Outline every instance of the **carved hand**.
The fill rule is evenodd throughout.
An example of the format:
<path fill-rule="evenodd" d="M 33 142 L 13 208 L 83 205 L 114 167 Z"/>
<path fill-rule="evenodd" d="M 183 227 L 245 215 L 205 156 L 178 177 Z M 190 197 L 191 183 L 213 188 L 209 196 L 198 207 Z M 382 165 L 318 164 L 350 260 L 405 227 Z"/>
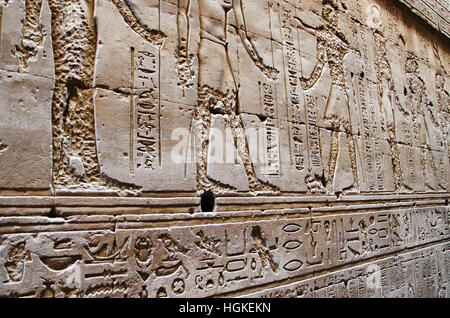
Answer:
<path fill-rule="evenodd" d="M 34 41 L 22 39 L 20 47 L 16 45 L 16 50 L 15 55 L 19 57 L 21 63 L 24 68 L 28 67 L 28 63 L 29 59 L 35 56 L 36 56 L 37 52 L 38 45 L 39 44 Z"/>
<path fill-rule="evenodd" d="M 294 21 L 294 26 L 299 28 L 303 28 L 305 25 L 303 21 L 300 17 L 296 16 L 293 21 Z"/>
<path fill-rule="evenodd" d="M 255 61 L 255 64 L 268 79 L 273 80 L 277 80 L 279 72 L 279 71 L 272 67 L 267 66 L 263 64 L 261 60 L 259 60 L 259 59 Z"/>
<path fill-rule="evenodd" d="M 263 72 L 266 76 L 267 77 L 272 80 L 277 80 L 279 72 L 279 71 L 272 67 L 268 67 L 266 66 L 263 71 Z"/>
<path fill-rule="evenodd" d="M 296 16 L 293 21 L 293 26 L 297 28 L 301 29 L 315 36 L 317 31 L 317 30 L 321 30 L 323 29 L 323 25 L 322 25 L 318 27 L 312 27 L 303 22 L 303 20 L 299 17 Z"/>
<path fill-rule="evenodd" d="M 161 49 L 167 37 L 164 33 L 160 32 L 161 31 L 152 30 L 151 32 L 147 32 L 145 35 L 145 39 L 147 40 L 154 45 L 159 49 Z"/>

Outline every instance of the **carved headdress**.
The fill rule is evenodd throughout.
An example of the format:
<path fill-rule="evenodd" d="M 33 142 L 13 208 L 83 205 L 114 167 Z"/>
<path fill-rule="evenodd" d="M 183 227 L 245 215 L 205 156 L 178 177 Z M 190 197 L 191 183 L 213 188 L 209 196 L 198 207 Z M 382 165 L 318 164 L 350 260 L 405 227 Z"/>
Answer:
<path fill-rule="evenodd" d="M 337 29 L 337 12 L 339 9 L 339 4 L 337 0 L 322 0 L 323 6 L 322 12 L 322 16 L 326 22 L 329 28 Z"/>
<path fill-rule="evenodd" d="M 414 55 L 410 54 L 408 54 L 406 64 L 406 72 L 409 73 L 415 73 L 417 72 L 419 67 L 417 59 Z"/>

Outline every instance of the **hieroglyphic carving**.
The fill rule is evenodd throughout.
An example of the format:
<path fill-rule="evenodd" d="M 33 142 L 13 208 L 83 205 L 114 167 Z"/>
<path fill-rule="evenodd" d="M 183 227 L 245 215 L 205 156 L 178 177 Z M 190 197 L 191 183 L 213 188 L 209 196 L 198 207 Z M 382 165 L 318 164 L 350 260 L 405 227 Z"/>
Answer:
<path fill-rule="evenodd" d="M 40 297 L 41 298 L 55 298 L 55 292 L 51 285 L 53 285 L 51 281 L 45 280 L 44 279 L 44 283 L 45 289 L 41 292 Z"/>
<path fill-rule="evenodd" d="M 264 133 L 266 145 L 265 148 L 266 149 L 265 156 L 265 165 L 266 163 L 264 174 L 268 176 L 275 177 L 279 177 L 281 172 L 279 150 L 280 152 L 279 142 L 279 138 L 278 129 L 276 123 L 273 119 L 269 118 L 264 122 Z"/>
<path fill-rule="evenodd" d="M 199 59 L 198 82 L 198 102 L 194 117 L 197 152 L 196 156 L 197 174 L 197 188 L 199 192 L 211 191 L 218 192 L 236 191 L 234 187 L 208 177 L 208 156 L 209 134 L 211 123 L 211 114 L 222 114 L 231 128 L 235 146 L 243 163 L 248 179 L 250 192 L 275 192 L 279 190 L 274 186 L 257 179 L 252 163 L 241 117 L 237 83 L 231 62 L 228 44 L 229 35 L 227 29 L 230 14 L 234 13 L 235 22 L 242 44 L 254 63 L 268 79 L 276 79 L 278 71 L 265 65 L 256 51 L 246 32 L 244 15 L 241 1 L 233 1 L 225 0 L 214 3 L 204 0 L 198 0 L 200 13 L 200 46 L 197 54 Z M 178 10 L 182 10 L 184 14 L 179 14 L 178 27 L 180 32 L 189 32 L 188 17 L 191 1 L 178 0 Z M 180 53 L 189 48 L 189 33 L 179 35 L 178 52 Z M 208 18 L 213 18 L 224 26 L 218 29 Z M 183 63 L 187 57 L 180 57 L 179 62 Z M 182 84 L 184 79 L 179 79 Z M 210 55 L 214 54 L 213 60 Z"/>
<path fill-rule="evenodd" d="M 281 5 L 278 9 L 279 14 L 281 38 L 283 47 L 284 71 L 285 76 L 284 81 L 286 92 L 287 108 L 288 119 L 290 120 L 291 126 L 289 137 L 290 147 L 293 151 L 293 155 L 291 155 L 291 161 L 293 157 L 293 165 L 297 170 L 301 170 L 305 169 L 305 159 L 304 155 L 306 147 L 305 135 L 302 133 L 301 124 L 305 122 L 301 115 L 301 96 L 299 78 L 299 65 L 300 61 L 299 54 L 295 46 L 296 40 L 295 19 L 295 11 L 293 8 Z"/>
<path fill-rule="evenodd" d="M 307 94 L 306 98 L 307 120 L 309 133 L 308 133 L 310 149 L 310 158 L 311 166 L 316 168 L 320 168 L 321 166 L 320 142 L 319 137 L 318 121 L 317 117 L 318 117 L 316 106 L 311 96 Z"/>
<path fill-rule="evenodd" d="M 20 282 L 23 278 L 25 267 L 25 263 L 31 261 L 30 253 L 26 249 L 26 242 L 22 242 L 12 247 L 8 255 L 7 263 L 6 261 L 5 266 L 8 273 L 9 281 L 14 282 Z"/>
<path fill-rule="evenodd" d="M 299 18 L 296 19 L 297 27 L 313 35 L 317 38 L 317 52 L 318 62 L 311 78 L 302 80 L 304 88 L 310 88 L 317 82 L 324 66 L 324 54 L 329 67 L 332 79 L 332 83 L 323 119 L 331 125 L 331 139 L 330 154 L 326 184 L 326 189 L 328 193 L 334 193 L 334 185 L 336 173 L 339 150 L 341 146 L 339 140 L 339 133 L 342 128 L 345 131 L 351 162 L 353 177 L 353 184 L 343 191 L 346 193 L 350 193 L 359 191 L 355 141 L 354 142 L 350 107 L 349 100 L 346 90 L 346 84 L 344 72 L 344 59 L 350 50 L 348 42 L 343 33 L 338 30 L 338 15 L 339 5 L 337 1 L 333 1 L 323 0 L 322 16 L 326 23 L 322 28 L 314 28 L 307 25 Z"/>
<path fill-rule="evenodd" d="M 146 237 L 140 237 L 136 239 L 135 246 L 136 253 L 135 256 L 138 267 L 143 268 L 147 268 L 150 264 L 153 258 L 152 253 L 152 243 L 150 238 Z"/>
<path fill-rule="evenodd" d="M 445 78 L 441 72 L 438 72 L 435 79 L 436 83 L 435 85 L 437 94 L 439 109 L 440 109 L 441 131 L 441 136 L 443 145 L 442 146 L 443 149 L 449 149 L 448 136 L 450 117 L 450 95 L 445 89 Z"/>
<path fill-rule="evenodd" d="M 427 0 L 397 0 L 404 4 L 411 9 L 411 11 L 421 18 L 427 23 L 444 34 L 448 37 L 450 37 L 449 19 L 449 15 L 450 15 L 447 1 Z"/>
<path fill-rule="evenodd" d="M 134 248 L 135 248 L 135 257 L 136 263 L 138 267 L 137 272 L 141 278 L 143 282 L 147 281 L 150 275 L 150 267 L 153 260 L 153 246 L 150 237 L 138 237 L 136 240 Z M 148 298 L 148 293 L 146 290 L 146 285 L 142 285 L 143 290 L 140 292 L 143 294 L 142 298 Z"/>
<path fill-rule="evenodd" d="M 380 34 L 375 34 L 376 54 L 375 64 L 378 80 L 379 78 L 378 91 L 379 103 L 381 111 L 381 124 L 382 128 L 387 135 L 388 143 L 389 143 L 392 160 L 395 190 L 402 191 L 407 187 L 404 182 L 402 170 L 400 164 L 400 157 L 398 148 L 398 144 L 396 124 L 396 114 L 395 109 L 397 108 L 403 116 L 409 116 L 399 101 L 398 95 L 392 78 L 392 70 L 387 55 L 385 41 Z M 410 187 L 408 190 L 412 190 Z"/>
<path fill-rule="evenodd" d="M 54 187 L 89 187 L 93 183 L 100 189 L 104 188 L 136 190 L 132 185 L 123 184 L 102 174 L 98 160 L 96 141 L 94 105 L 94 72 L 97 47 L 98 30 L 94 18 L 94 8 L 95 0 L 75 0 L 55 1 L 51 0 L 49 4 L 52 16 L 52 35 L 55 75 L 55 85 L 52 108 L 53 146 L 53 181 Z M 27 69 L 29 64 L 36 55 L 42 40 L 42 30 L 39 21 L 43 0 L 33 1 L 27 0 L 25 21 L 22 31 L 22 39 L 21 44 L 17 49 L 17 54 L 20 58 L 23 68 Z M 154 46 L 161 47 L 165 37 L 162 33 L 150 29 L 138 19 L 126 0 L 112 0 L 125 21 L 132 29 L 150 42 Z"/>
<path fill-rule="evenodd" d="M 200 238 L 200 241 L 195 243 L 199 248 L 207 251 L 211 253 L 216 255 L 221 256 L 221 252 L 218 248 L 221 242 L 220 240 L 212 240 L 205 237 L 204 232 L 200 230 L 201 231 L 198 231 L 196 235 Z"/>
<path fill-rule="evenodd" d="M 85 247 L 86 252 L 90 257 L 92 262 L 106 262 L 124 260 L 126 259 L 126 250 L 129 244 L 129 237 L 119 244 L 115 235 L 102 235 L 93 237 L 91 241 Z"/>
<path fill-rule="evenodd" d="M 155 272 L 156 276 L 161 277 L 170 276 L 175 273 L 180 269 L 184 271 L 186 278 L 191 274 L 183 262 L 183 261 L 179 256 L 179 254 L 185 255 L 189 251 L 179 243 L 173 239 L 169 234 L 163 234 L 158 237 L 158 239 L 162 244 L 167 255 L 167 258 L 162 261 L 160 267 L 156 268 Z"/>
<path fill-rule="evenodd" d="M 330 263 L 340 263 L 372 254 L 394 249 L 399 247 L 403 244 L 409 244 L 413 241 L 419 241 L 426 240 L 428 235 L 445 235 L 444 226 L 438 231 L 433 220 L 439 219 L 444 222 L 442 212 L 422 210 L 424 211 L 405 213 L 402 220 L 402 214 L 382 213 L 361 218 L 354 216 L 332 219 L 324 218 L 298 224 L 294 223 L 287 227 L 296 230 L 290 232 L 288 242 L 296 242 L 283 245 L 297 249 L 308 248 L 309 252 L 303 253 L 299 250 L 296 255 L 305 255 L 301 258 L 288 258 L 284 267 L 293 272 L 313 266 L 323 266 Z M 425 215 L 431 218 L 429 225 L 419 224 L 425 220 Z"/>
<path fill-rule="evenodd" d="M 2 116 L 0 150 L 0 211 L 0 297 L 198 297 L 238 295 L 274 287 L 267 295 L 330 297 L 406 296 L 411 297 L 448 296 L 448 117 L 448 48 L 437 32 L 429 35 L 427 29 L 416 30 L 407 13 L 393 2 L 375 0 L 371 3 L 356 1 L 163 0 L 159 1 L 123 0 L 5 1 L 0 1 L 1 46 L 0 83 L 12 91 L 0 96 Z M 7 185 L 12 177 L 3 175 L 4 163 L 18 157 L 19 173 L 38 152 L 53 159 L 53 165 L 37 167 L 43 171 L 54 168 L 38 189 L 16 189 Z M 190 131 L 195 127 L 196 145 L 182 157 L 196 156 L 194 166 L 186 159 L 183 173 L 170 160 L 170 135 L 177 127 Z M 220 127 L 230 125 L 234 165 L 229 170 L 212 164 L 212 125 Z M 29 111 L 48 102 L 48 141 L 34 150 L 19 147 L 21 138 L 46 129 L 14 112 L 20 110 Z M 367 289 L 367 278 L 375 269 L 358 266 L 369 261 L 380 268 L 381 290 Z M 109 14 L 120 19 L 120 33 L 110 29 Z M 252 153 L 261 143 L 263 147 L 260 165 Z M 255 142 L 250 135 L 254 126 L 263 131 Z M 426 45 L 433 42 L 435 61 Z M 116 198 L 129 192 L 141 197 Z M 49 82 L 44 90 L 33 81 Z M 95 197 L 97 191 L 109 196 Z M 294 287 L 282 285 L 298 281 Z M 103 173 L 114 173 L 114 180 Z M 250 19 L 253 10 L 258 19 Z"/>
<path fill-rule="evenodd" d="M 412 208 L 404 210 L 312 216 L 301 216 L 274 221 L 258 221 L 239 224 L 201 225 L 179 227 L 168 230 L 159 228 L 140 230 L 121 230 L 116 233 L 108 232 L 82 233 L 82 239 L 71 243 L 72 249 L 66 251 L 64 261 L 72 256 L 72 261 L 56 268 L 49 268 L 39 262 L 39 280 L 32 280 L 35 274 L 27 269 L 31 262 L 24 262 L 26 253 L 37 253 L 38 258 L 57 259 L 63 249 L 51 251 L 54 241 L 46 238 L 46 234 L 35 237 L 26 234 L 18 244 L 20 249 L 9 258 L 18 260 L 16 268 L 21 268 L 21 280 L 14 284 L 20 283 L 23 288 L 20 292 L 26 295 L 37 283 L 46 285 L 38 290 L 39 294 L 91 297 L 137 297 L 141 295 L 177 297 L 187 295 L 202 296 L 239 291 L 248 287 L 255 287 L 268 282 L 297 277 L 319 271 L 347 265 L 355 262 L 400 252 L 404 249 L 442 241 L 448 238 L 447 208 Z M 67 241 L 76 234 L 58 233 L 58 241 Z M 66 267 L 76 258 L 80 261 L 73 264 L 80 269 L 73 271 Z M 74 274 L 78 275 L 73 282 L 70 278 Z M 8 292 L 3 288 L 0 295 Z"/>
<path fill-rule="evenodd" d="M 444 298 L 448 297 L 448 281 L 445 277 L 449 270 L 440 264 L 445 255 L 446 244 L 436 247 L 428 248 L 415 252 L 402 254 L 397 258 L 390 258 L 349 269 L 339 271 L 285 286 L 272 288 L 267 290 L 245 295 L 244 297 L 269 298 L 310 298 L 325 297 L 329 298 L 370 297 L 395 297 L 408 298 L 421 297 Z M 376 286 L 371 280 L 379 280 L 380 285 Z M 437 285 L 432 282 L 438 281 Z"/>
<path fill-rule="evenodd" d="M 450 151 L 448 139 L 449 135 L 450 107 L 450 95 L 445 88 L 446 81 L 446 77 L 447 73 L 442 61 L 440 54 L 435 45 L 434 46 L 434 54 L 437 59 L 439 63 L 439 68 L 436 73 L 435 80 L 435 84 L 437 99 L 440 124 L 441 131 L 440 132 L 441 135 L 436 137 L 440 142 L 440 149 L 439 158 L 440 172 L 441 176 L 445 176 L 446 174 L 445 168 L 448 162 L 445 158 L 445 153 L 446 155 Z M 448 183 L 445 178 L 441 178 L 442 186 L 445 187 Z"/>
<path fill-rule="evenodd" d="M 306 182 L 308 189 L 311 193 L 324 193 L 324 171 L 322 161 L 320 134 L 318 123 L 318 117 L 317 104 L 314 100 L 311 95 L 307 94 L 306 97 L 306 115 L 308 131 L 307 138 L 308 136 L 309 160 L 309 168 L 308 166 L 309 173 L 306 178 Z"/>
<path fill-rule="evenodd" d="M 108 297 L 117 296 L 117 294 L 122 295 L 126 294 L 128 289 L 128 285 L 126 282 L 122 281 L 113 280 L 113 281 L 96 285 L 91 286 L 87 288 L 87 289 L 83 295 L 86 298 L 95 297 L 93 298 Z"/>
<path fill-rule="evenodd" d="M 421 168 L 425 185 L 429 190 L 434 190 L 430 182 L 429 178 L 437 178 L 439 187 L 446 189 L 442 182 L 436 164 L 440 160 L 436 160 L 436 153 L 431 147 L 435 141 L 434 127 L 439 127 L 439 123 L 434 105 L 428 99 L 424 82 L 419 73 L 419 64 L 417 60 L 414 56 L 408 56 L 405 67 L 407 80 L 407 94 L 410 102 L 411 112 L 411 119 L 413 123 L 414 133 L 414 138 L 419 144 L 421 156 Z M 430 154 L 431 160 L 427 161 L 427 154 Z"/>
<path fill-rule="evenodd" d="M 265 239 L 262 237 L 261 228 L 257 226 L 255 227 L 254 227 L 251 234 L 253 239 L 254 245 L 254 247 L 258 254 L 260 258 L 263 268 L 267 266 L 271 266 L 270 267 L 273 272 L 277 272 L 278 270 L 278 266 L 274 261 L 271 255 L 270 254 L 270 247 L 266 245 Z M 279 248 L 276 245 L 274 249 L 275 249 Z"/>
<path fill-rule="evenodd" d="M 56 271 L 60 271 L 65 270 L 74 264 L 79 260 L 81 260 L 81 256 L 79 255 L 75 255 L 77 256 L 65 256 L 57 257 L 49 256 L 51 257 L 45 256 L 40 256 L 39 258 L 41 261 L 43 263 L 49 268 Z"/>
<path fill-rule="evenodd" d="M 376 98 L 379 87 L 373 83 L 373 76 L 376 72 L 369 53 L 368 40 L 369 32 L 363 25 L 353 26 L 352 35 L 357 44 L 358 50 L 356 54 L 356 67 L 351 74 L 354 96 L 359 114 L 359 126 L 362 133 L 362 146 L 360 151 L 363 158 L 363 170 L 361 176 L 369 191 L 385 191 L 380 140 L 380 134 L 378 113 L 376 105 L 380 105 L 381 100 Z"/>
<path fill-rule="evenodd" d="M 276 120 L 277 108 L 276 87 L 269 83 L 265 82 L 260 84 L 261 101 L 263 113 L 266 117 L 266 119 L 263 124 L 265 146 L 264 161 L 265 166 L 263 173 L 268 176 L 273 177 L 279 177 L 281 173 L 280 151 L 279 138 L 279 128 Z"/>
<path fill-rule="evenodd" d="M 277 186 L 288 184 L 292 169 L 282 176 L 284 146 L 288 141 L 291 165 L 302 177 L 295 181 L 303 186 L 302 192 L 322 193 L 322 186 L 330 193 L 342 192 L 359 192 L 359 182 L 364 180 L 368 191 L 388 191 L 386 175 L 382 172 L 391 155 L 396 192 L 402 192 L 402 174 L 410 174 L 411 183 L 403 186 L 414 188 L 414 153 L 419 146 L 409 138 L 414 131 L 407 127 L 407 120 L 397 123 L 397 119 L 379 122 L 376 106 L 386 104 L 380 109 L 389 109 L 387 96 L 402 92 L 392 92 L 394 80 L 383 79 L 376 85 L 376 64 L 371 58 L 378 53 L 369 46 L 378 45 L 379 59 L 392 63 L 383 52 L 385 38 L 389 38 L 385 14 L 398 15 L 398 11 L 382 0 L 370 5 L 327 0 L 309 16 L 301 5 L 280 1 L 264 4 L 271 32 L 261 32 L 254 21 L 245 21 L 243 14 L 254 4 L 251 0 L 240 5 L 227 1 L 217 10 L 211 10 L 204 2 L 180 0 L 177 7 L 165 6 L 164 2 L 152 4 L 151 17 L 144 17 L 140 6 L 123 0 L 107 1 L 110 10 L 122 14 L 125 25 L 154 45 L 126 44 L 132 47 L 131 87 L 110 89 L 107 84 L 94 84 L 95 54 L 103 56 L 99 39 L 105 31 L 94 24 L 93 1 L 69 0 L 60 5 L 49 2 L 50 13 L 54 20 L 50 23 L 54 54 L 56 81 L 52 106 L 54 114 L 53 139 L 54 175 L 61 175 L 61 188 L 76 190 L 115 190 L 122 194 L 139 192 L 144 182 L 137 170 L 141 168 L 149 174 L 161 173 L 164 146 L 163 136 L 171 131 L 160 123 L 169 118 L 163 116 L 159 90 L 174 82 L 169 76 L 178 75 L 183 93 L 182 100 L 175 100 L 169 91 L 161 97 L 180 104 L 178 108 L 196 105 L 194 114 L 197 142 L 198 181 L 209 184 L 208 166 L 209 114 L 218 122 L 224 119 L 232 128 L 232 138 L 248 180 L 253 193 L 271 193 L 283 190 L 260 181 L 252 151 L 256 147 L 246 134 L 239 97 L 241 87 L 239 82 L 251 82 L 243 73 L 237 75 L 242 68 L 242 55 L 236 59 L 233 51 L 247 53 L 254 61 L 255 69 L 268 76 L 258 78 L 261 100 L 261 114 L 256 114 L 262 122 L 265 140 L 264 168 L 259 175 L 274 179 Z M 123 157 L 130 161 L 130 174 L 118 172 L 114 180 L 104 175 L 97 157 L 112 159 L 112 154 L 97 144 L 93 95 L 98 88 L 131 96 L 130 151 L 123 151 Z M 21 61 L 22 71 L 31 72 L 33 65 L 41 62 L 40 51 L 50 35 L 42 24 L 47 8 L 39 1 L 27 1 L 21 37 L 14 56 Z M 360 54 L 364 84 L 359 93 L 367 95 L 360 110 L 349 104 L 348 78 L 345 73 L 348 54 Z M 165 37 L 162 33 L 144 26 L 158 15 L 159 19 L 175 8 L 178 34 L 169 41 L 174 50 L 167 65 L 168 55 L 164 52 L 161 59 L 161 46 Z M 437 149 L 441 133 L 434 131 L 430 138 L 436 144 L 423 157 L 435 156 L 431 161 L 422 160 L 431 175 L 440 180 L 440 191 L 445 187 L 443 149 Z M 73 27 L 82 30 L 72 37 L 84 39 L 69 49 L 77 63 L 71 65 L 64 60 L 61 53 L 72 39 L 61 37 L 62 30 Z M 264 64 L 262 58 L 267 52 L 272 55 L 272 64 L 283 64 L 283 78 L 277 78 L 278 71 Z M 333 185 L 341 173 L 348 175 L 348 163 L 353 175 L 353 185 Z M 235 191 L 243 186 L 228 185 L 220 180 L 213 180 L 220 192 Z M 385 140 L 379 136 L 379 129 L 384 127 L 391 154 L 385 154 Z M 426 111 L 425 117 L 437 127 L 436 111 Z M 402 170 L 400 164 L 406 150 L 410 168 Z M 159 70 L 173 67 L 174 74 L 168 72 L 160 83 Z M 328 87 L 330 74 L 332 85 L 327 97 L 318 83 Z M 68 10 L 73 13 L 67 20 L 56 18 Z M 416 38 L 403 33 L 404 40 L 415 44 Z M 227 26 L 219 32 L 211 19 Z M 222 55 L 221 64 L 206 57 Z M 317 168 L 318 151 L 325 167 Z M 307 100 L 309 95 L 316 99 L 314 108 Z M 190 20 L 200 16 L 200 26 Z M 208 38 L 208 31 L 221 33 Z M 189 49 L 198 47 L 196 54 L 190 54 Z M 392 72 L 399 65 L 388 65 Z M 405 143 L 408 147 L 399 147 L 397 143 Z M 355 70 L 354 79 L 362 73 Z M 403 100 L 394 107 L 398 108 L 404 104 Z M 287 113 L 288 119 L 277 118 Z M 186 163 L 185 177 L 189 174 Z M 221 54 L 211 54 L 215 49 Z M 215 85 L 221 81 L 224 87 Z M 212 110 L 200 111 L 201 107 Z M 127 179 L 127 183 L 116 181 Z"/>
<path fill-rule="evenodd" d="M 131 67 L 134 67 L 135 85 L 134 90 L 137 95 L 135 108 L 136 118 L 132 118 L 136 123 L 136 130 L 131 133 L 136 135 L 131 138 L 136 144 L 132 146 L 131 156 L 132 172 L 141 168 L 145 169 L 154 170 L 160 166 L 160 123 L 159 98 L 158 94 L 159 90 L 159 65 L 157 52 L 138 51 L 136 55 L 133 59 L 136 63 Z M 133 157 L 136 153 L 136 158 Z"/>

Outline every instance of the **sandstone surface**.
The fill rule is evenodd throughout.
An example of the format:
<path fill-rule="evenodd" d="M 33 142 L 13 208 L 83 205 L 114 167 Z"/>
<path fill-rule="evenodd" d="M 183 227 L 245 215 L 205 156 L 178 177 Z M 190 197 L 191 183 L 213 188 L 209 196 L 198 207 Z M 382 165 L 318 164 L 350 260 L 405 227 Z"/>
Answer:
<path fill-rule="evenodd" d="M 1 0 L 0 5 L 0 217 L 0 297 L 8 297 L 422 297 L 450 297 L 449 274 L 450 247 L 449 220 L 450 176 L 449 153 L 450 87 L 450 4 L 448 0 L 81 0 Z"/>

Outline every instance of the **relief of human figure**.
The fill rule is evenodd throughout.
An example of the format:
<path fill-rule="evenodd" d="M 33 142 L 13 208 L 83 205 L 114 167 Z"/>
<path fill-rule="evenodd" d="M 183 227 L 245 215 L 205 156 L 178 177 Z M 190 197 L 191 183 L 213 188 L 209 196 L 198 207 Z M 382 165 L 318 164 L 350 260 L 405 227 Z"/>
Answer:
<path fill-rule="evenodd" d="M 48 0 L 51 13 L 51 27 L 54 62 L 55 80 L 52 105 L 53 188 L 76 188 L 102 190 L 110 189 L 121 190 L 133 187 L 103 175 L 100 168 L 97 150 L 95 123 L 94 103 L 95 79 L 95 62 L 98 46 L 98 30 L 95 16 L 96 0 Z M 23 68 L 27 68 L 30 61 L 36 56 L 43 39 L 42 28 L 40 24 L 40 15 L 42 8 L 43 0 L 26 0 L 26 16 L 23 24 L 21 45 L 17 47 L 16 53 L 19 57 Z M 126 0 L 111 0 L 132 30 L 147 40 L 150 44 L 160 48 L 164 41 L 165 37 L 161 32 L 151 29 L 140 21 Z"/>
<path fill-rule="evenodd" d="M 220 114 L 224 116 L 227 124 L 231 127 L 235 146 L 242 161 L 248 180 L 250 192 L 255 193 L 271 193 L 279 191 L 276 187 L 257 178 L 249 153 L 249 149 L 240 112 L 240 107 L 238 93 L 238 81 L 234 73 L 230 58 L 228 26 L 234 23 L 243 45 L 254 63 L 269 80 L 276 79 L 278 72 L 274 69 L 265 65 L 257 53 L 247 34 L 242 6 L 242 0 L 198 0 L 200 23 L 200 44 L 197 54 L 199 62 L 198 79 L 198 103 L 194 115 L 196 143 L 197 189 L 200 192 L 210 191 L 216 193 L 232 192 L 237 191 L 234 187 L 213 179 L 208 174 L 208 148 L 212 114 Z M 190 26 L 188 17 L 191 4 L 191 0 L 178 0 L 178 63 L 184 63 L 185 67 L 179 67 L 180 84 L 190 82 L 190 72 L 188 66 L 192 64 L 188 53 L 189 47 L 189 32 Z M 232 12 L 234 13 L 235 21 L 229 21 Z"/>
<path fill-rule="evenodd" d="M 309 26 L 296 16 L 297 27 L 307 32 L 316 37 L 317 41 L 317 57 L 318 61 L 314 69 L 310 78 L 301 78 L 302 87 L 305 90 L 312 88 L 322 75 L 324 67 L 327 61 L 329 67 L 332 79 L 332 83 L 324 115 L 324 121 L 331 124 L 331 142 L 328 169 L 328 177 L 326 181 L 326 189 L 327 193 L 331 194 L 335 193 L 335 189 L 334 184 L 337 171 L 337 163 L 339 152 L 341 145 L 339 141 L 341 129 L 346 133 L 347 145 L 350 155 L 353 177 L 353 184 L 349 187 L 343 190 L 344 193 L 356 193 L 359 189 L 355 141 L 354 143 L 352 128 L 349 100 L 346 90 L 346 83 L 344 71 L 344 61 L 345 57 L 350 51 L 349 43 L 345 36 L 338 29 L 338 16 L 339 4 L 334 0 L 323 0 L 322 16 L 325 22 L 324 26 L 314 27 Z"/>
<path fill-rule="evenodd" d="M 440 71 L 436 73 L 435 81 L 435 85 L 440 113 L 442 141 L 443 143 L 442 147 L 444 151 L 448 151 L 448 136 L 449 132 L 450 112 L 450 94 L 446 91 L 445 86 L 445 79 L 444 72 Z M 450 156 L 448 156 L 448 157 L 450 161 Z"/>
<path fill-rule="evenodd" d="M 448 78 L 448 74 L 444 66 L 438 49 L 436 45 L 437 44 L 433 44 L 435 58 L 439 66 L 435 76 L 435 87 L 437 96 L 437 100 L 439 111 L 440 124 L 441 132 L 441 139 L 442 143 L 441 147 L 443 152 L 450 152 L 448 141 L 449 132 L 450 112 L 450 95 L 446 88 L 446 78 Z M 448 159 L 445 163 L 445 167 L 450 162 L 450 156 L 447 155 Z"/>
<path fill-rule="evenodd" d="M 413 56 L 408 56 L 405 67 L 407 83 L 406 92 L 410 105 L 411 115 L 411 120 L 413 124 L 414 136 L 419 143 L 421 155 L 421 168 L 426 188 L 430 190 L 435 190 L 428 180 L 428 176 L 427 153 L 431 154 L 431 158 L 430 162 L 431 168 L 431 172 L 438 182 L 441 189 L 446 190 L 444 183 L 445 176 L 439 177 L 439 173 L 435 163 L 439 161 L 435 150 L 432 150 L 432 145 L 434 142 L 434 127 L 440 127 L 439 119 L 436 113 L 433 105 L 428 98 L 424 81 L 419 74 L 419 65 L 417 59 Z"/>
<path fill-rule="evenodd" d="M 376 50 L 375 65 L 378 81 L 378 92 L 381 117 L 381 125 L 383 130 L 387 133 L 387 137 L 390 148 L 393 169 L 395 192 L 402 192 L 406 190 L 411 191 L 412 189 L 405 184 L 400 163 L 400 158 L 398 146 L 396 123 L 396 119 L 394 107 L 398 108 L 403 117 L 408 118 L 410 114 L 402 105 L 399 100 L 392 76 L 392 70 L 387 55 L 385 40 L 383 38 L 377 31 L 375 37 Z"/>

